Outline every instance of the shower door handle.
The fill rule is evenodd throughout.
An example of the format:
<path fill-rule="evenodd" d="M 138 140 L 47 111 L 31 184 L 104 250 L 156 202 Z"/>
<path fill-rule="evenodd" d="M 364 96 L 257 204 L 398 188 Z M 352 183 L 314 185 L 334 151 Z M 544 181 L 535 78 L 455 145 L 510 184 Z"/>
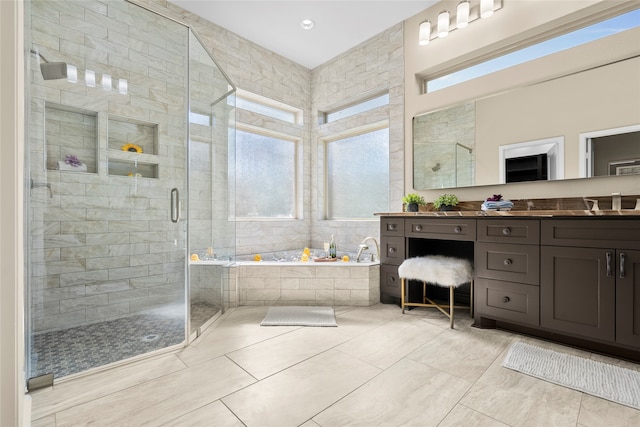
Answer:
<path fill-rule="evenodd" d="M 179 192 L 177 188 L 173 188 L 171 191 L 171 213 L 170 211 L 171 218 L 172 223 L 178 223 L 180 219 L 180 207 Z"/>

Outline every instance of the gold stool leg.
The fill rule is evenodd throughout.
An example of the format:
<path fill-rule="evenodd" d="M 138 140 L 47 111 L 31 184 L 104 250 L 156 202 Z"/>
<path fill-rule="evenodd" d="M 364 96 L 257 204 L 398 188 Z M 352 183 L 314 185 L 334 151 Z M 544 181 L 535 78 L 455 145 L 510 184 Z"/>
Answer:
<path fill-rule="evenodd" d="M 426 282 L 423 281 L 423 304 L 425 304 L 427 303 L 426 292 Z"/>
<path fill-rule="evenodd" d="M 405 310 L 404 306 L 405 304 L 405 277 L 401 278 L 401 302 L 402 314 L 404 314 Z"/>
<path fill-rule="evenodd" d="M 474 281 L 472 277 L 470 284 L 470 317 L 473 318 L 474 316 Z"/>
<path fill-rule="evenodd" d="M 450 288 L 450 325 L 451 329 L 454 329 L 454 288 L 452 285 Z"/>

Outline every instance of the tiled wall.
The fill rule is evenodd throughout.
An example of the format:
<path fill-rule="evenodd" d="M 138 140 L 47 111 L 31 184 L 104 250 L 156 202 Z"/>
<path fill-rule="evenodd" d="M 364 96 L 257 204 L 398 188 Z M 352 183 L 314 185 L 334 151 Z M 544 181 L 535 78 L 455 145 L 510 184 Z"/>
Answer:
<path fill-rule="evenodd" d="M 312 127 L 311 147 L 313 176 L 311 189 L 312 211 L 312 230 L 311 243 L 312 247 L 322 247 L 322 242 L 327 240 L 330 235 L 335 234 L 341 250 L 356 251 L 363 238 L 370 236 L 379 237 L 379 220 L 371 212 L 371 221 L 328 221 L 323 219 L 323 201 L 325 196 L 321 184 L 323 180 L 322 150 L 318 142 L 320 138 L 383 120 L 389 120 L 389 177 L 389 211 L 400 210 L 403 187 L 404 132 L 403 125 L 404 84 L 403 75 L 403 24 L 398 24 L 324 64 L 312 70 L 312 123 L 317 124 L 319 112 L 331 111 L 388 91 L 390 100 L 388 107 L 381 107 L 359 115 Z"/>
<path fill-rule="evenodd" d="M 295 263 L 274 263 L 267 265 L 257 265 L 250 263 L 239 263 L 235 269 L 237 277 L 238 289 L 238 305 L 327 305 L 368 306 L 379 302 L 380 295 L 379 266 L 366 264 L 356 265 L 349 263 L 351 265 L 322 265 L 316 266 L 299 262 Z"/>
<path fill-rule="evenodd" d="M 35 181 L 51 183 L 53 198 L 44 187 L 31 191 L 32 259 L 35 275 L 30 278 L 36 330 L 105 319 L 181 299 L 183 282 L 179 268 L 184 242 L 173 239 L 174 226 L 168 219 L 166 193 L 185 177 L 185 77 L 179 71 L 186 61 L 184 28 L 159 16 L 141 12 L 136 5 L 119 1 L 55 2 L 38 0 L 33 2 L 33 44 L 49 59 L 77 64 L 80 72 L 89 69 L 128 80 L 129 93 L 125 95 L 58 81 L 43 82 L 35 61 L 32 57 L 31 171 Z M 402 143 L 403 76 L 402 23 L 311 71 L 163 0 L 140 0 L 135 2 L 191 25 L 229 77 L 239 88 L 303 109 L 304 125 L 289 125 L 239 110 L 238 121 L 289 133 L 303 140 L 302 195 L 302 216 L 296 220 L 250 221 L 234 223 L 236 253 L 245 254 L 318 246 L 331 234 L 337 234 L 340 249 L 354 251 L 364 236 L 378 236 L 378 219 L 372 215 L 372 221 L 323 221 L 318 183 L 320 179 L 316 140 L 324 130 L 318 128 L 317 111 L 350 104 L 369 94 L 389 91 L 390 105 L 349 123 L 390 120 L 390 210 L 399 209 L 403 190 Z M 49 171 L 44 168 L 44 102 L 75 106 L 97 113 L 97 174 Z M 158 124 L 158 157 L 145 157 L 158 162 L 158 179 L 107 176 L 107 124 L 109 115 Z M 209 224 L 206 215 L 228 218 L 234 207 L 205 198 L 194 204 L 194 222 L 204 230 Z M 216 240 L 215 230 L 195 243 L 209 245 Z M 202 181 L 195 186 L 210 195 L 208 184 Z M 225 174 L 219 167 L 214 173 Z"/>
<path fill-rule="evenodd" d="M 32 28 L 31 45 L 50 61 L 65 61 L 78 67 L 79 83 L 71 83 L 63 79 L 44 81 L 40 72 L 37 56 L 31 54 L 30 59 L 29 174 L 36 184 L 30 192 L 29 237 L 31 272 L 29 283 L 33 329 L 39 331 L 68 327 L 122 316 L 171 304 L 182 304 L 184 294 L 184 242 L 181 224 L 173 224 L 169 219 L 169 191 L 175 187 L 184 188 L 186 156 L 185 142 L 187 28 L 124 2 L 85 1 L 81 2 L 36 1 L 30 3 Z M 118 148 L 131 140 L 109 141 L 109 122 L 114 117 L 157 126 L 157 141 L 153 149 L 140 154 L 124 152 Z M 157 169 L 157 178 L 118 176 L 110 175 L 108 163 L 114 159 L 129 164 L 135 174 L 135 159 L 153 164 Z M 87 172 L 54 170 L 65 154 L 75 154 L 87 164 Z M 86 114 L 74 115 L 95 122 L 95 132 L 89 132 L 72 122 L 60 106 L 86 110 Z M 87 86 L 83 80 L 86 68 L 95 71 L 97 75 L 110 74 L 114 82 L 112 90 L 104 90 L 99 76 L 96 87 Z M 128 92 L 122 95 L 115 88 L 116 79 L 128 80 Z"/>
<path fill-rule="evenodd" d="M 236 223 L 238 254 L 250 254 L 302 248 L 306 246 L 319 247 L 332 234 L 336 234 L 341 249 L 354 252 L 365 236 L 379 236 L 379 220 L 372 215 L 370 221 L 323 221 L 322 202 L 324 196 L 319 190 L 318 184 L 323 178 L 319 171 L 317 137 L 345 126 L 351 127 L 386 119 L 390 122 L 390 211 L 400 211 L 404 186 L 404 140 L 403 117 L 404 93 L 403 60 L 403 25 L 399 24 L 324 64 L 310 70 L 163 0 L 139 0 L 151 8 L 176 17 L 192 26 L 215 55 L 216 60 L 237 87 L 303 109 L 304 125 L 295 126 L 246 112 L 238 111 L 238 123 L 258 124 L 276 132 L 288 133 L 303 139 L 303 174 L 302 218 L 296 220 L 242 221 Z M 318 125 L 318 110 L 323 111 L 357 102 L 372 94 L 387 92 L 390 94 L 390 105 L 355 118 L 340 121 L 337 127 L 321 129 Z"/>
<path fill-rule="evenodd" d="M 414 120 L 414 167 L 414 187 L 419 189 L 430 188 L 448 188 L 473 184 L 473 154 L 475 134 L 475 103 L 471 102 L 462 104 L 425 115 L 419 116 Z M 471 155 L 457 155 L 455 145 L 459 143 L 464 145 L 473 150 Z"/>

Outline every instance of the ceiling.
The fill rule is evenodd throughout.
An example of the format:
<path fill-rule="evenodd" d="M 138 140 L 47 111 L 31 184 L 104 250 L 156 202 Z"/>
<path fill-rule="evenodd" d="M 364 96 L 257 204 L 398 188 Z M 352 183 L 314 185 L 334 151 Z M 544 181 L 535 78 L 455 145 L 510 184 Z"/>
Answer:
<path fill-rule="evenodd" d="M 171 0 L 169 1 L 255 43 L 306 67 L 312 69 L 404 20 L 413 16 L 433 5 L 439 0 L 377 1 L 357 0 L 353 1 L 331 0 L 296 0 L 280 1 L 258 0 L 251 1 L 239 0 L 232 1 L 214 0 Z M 315 26 L 309 30 L 303 30 L 300 25 L 303 19 L 314 20 Z"/>

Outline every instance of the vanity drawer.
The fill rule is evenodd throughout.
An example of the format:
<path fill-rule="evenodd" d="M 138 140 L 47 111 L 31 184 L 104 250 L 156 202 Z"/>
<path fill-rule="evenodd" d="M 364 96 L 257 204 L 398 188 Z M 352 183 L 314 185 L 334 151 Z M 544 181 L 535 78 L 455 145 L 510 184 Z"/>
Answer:
<path fill-rule="evenodd" d="M 404 261 L 405 257 L 405 241 L 404 237 L 390 237 L 384 236 L 381 240 L 381 262 L 384 264 L 389 264 L 400 265 Z"/>
<path fill-rule="evenodd" d="M 404 218 L 392 217 L 382 217 L 380 222 L 381 226 L 381 236 L 404 236 Z"/>
<path fill-rule="evenodd" d="M 523 220 L 483 219 L 477 221 L 477 241 L 482 242 L 510 243 L 521 244 L 539 244 L 540 240 L 540 220 Z"/>
<path fill-rule="evenodd" d="M 539 287 L 517 283 L 493 280 L 481 278 L 475 279 L 475 310 L 481 315 L 485 315 L 493 319 L 497 319 L 531 325 L 539 325 L 539 314 L 540 304 Z"/>
<path fill-rule="evenodd" d="M 536 245 L 500 244 L 493 243 L 477 243 L 475 254 L 475 267 L 477 276 L 486 278 L 524 283 L 532 285 L 539 285 L 540 269 L 540 248 Z"/>
<path fill-rule="evenodd" d="M 596 219 L 569 219 L 565 220 L 559 219 L 543 221 L 541 229 L 541 244 L 552 246 L 566 246 L 600 248 L 614 247 L 621 249 L 640 249 L 640 219 L 610 219 L 606 218 Z"/>
<path fill-rule="evenodd" d="M 398 275 L 398 265 L 390 265 L 382 264 L 380 267 L 380 295 L 395 297 L 400 298 L 401 296 L 401 280 Z"/>
<path fill-rule="evenodd" d="M 474 241 L 476 238 L 476 219 L 460 219 L 454 218 L 450 219 L 438 218 L 419 218 L 415 219 L 405 219 L 405 237 L 432 239 L 453 240 Z"/>

